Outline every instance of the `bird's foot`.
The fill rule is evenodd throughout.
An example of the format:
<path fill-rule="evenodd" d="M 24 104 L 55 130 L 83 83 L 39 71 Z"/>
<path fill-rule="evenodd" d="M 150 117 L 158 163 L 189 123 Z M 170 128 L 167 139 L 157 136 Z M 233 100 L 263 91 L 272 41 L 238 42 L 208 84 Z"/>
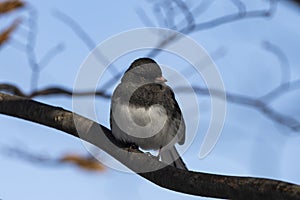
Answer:
<path fill-rule="evenodd" d="M 132 143 L 133 144 L 129 144 L 129 146 L 125 148 L 123 148 L 129 152 L 137 152 L 139 148 L 137 145 Z"/>
<path fill-rule="evenodd" d="M 150 153 L 150 152 L 146 152 L 144 153 L 150 157 L 155 158 L 153 159 L 159 160 L 159 156 L 156 156 Z"/>

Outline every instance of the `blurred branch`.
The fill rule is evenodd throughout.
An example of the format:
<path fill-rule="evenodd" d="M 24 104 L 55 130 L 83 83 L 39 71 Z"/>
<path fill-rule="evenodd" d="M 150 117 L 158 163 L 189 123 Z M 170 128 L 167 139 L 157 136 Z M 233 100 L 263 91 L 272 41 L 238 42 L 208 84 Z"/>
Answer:
<path fill-rule="evenodd" d="M 292 117 L 282 114 L 279 112 L 270 107 L 266 102 L 259 98 L 255 98 L 238 94 L 230 93 L 231 92 L 226 92 L 226 100 L 231 103 L 235 104 L 249 107 L 254 109 L 262 113 L 268 118 L 273 121 L 286 127 L 294 131 L 300 131 L 300 121 Z M 207 95 L 211 95 L 217 97 L 221 97 L 222 92 L 217 90 L 204 88 L 205 87 L 193 87 L 194 90 L 199 94 Z M 175 89 L 179 92 L 183 92 L 187 91 L 185 87 L 178 87 Z M 300 89 L 300 81 L 298 82 L 297 83 L 297 89 Z"/>
<path fill-rule="evenodd" d="M 38 63 L 36 54 L 35 50 L 37 34 L 38 30 L 37 25 L 38 14 L 34 7 L 28 6 L 28 21 L 27 19 L 28 27 L 28 32 L 25 45 L 26 49 L 25 51 L 28 62 L 31 69 L 31 88 L 32 90 L 36 88 L 37 87 L 40 74 L 39 68 L 40 68 Z"/>
<path fill-rule="evenodd" d="M 64 44 L 60 43 L 61 44 L 58 44 L 52 48 L 48 50 L 44 56 L 40 59 L 39 64 L 39 70 L 41 70 L 47 66 L 53 59 L 56 56 L 61 52 L 63 51 L 65 47 L 64 48 Z"/>
<path fill-rule="evenodd" d="M 118 72 L 117 67 L 112 64 L 101 51 L 97 48 L 97 44 L 93 40 L 84 30 L 78 23 L 69 16 L 60 11 L 56 10 L 54 13 L 55 18 L 56 17 L 72 29 L 75 34 L 79 37 L 88 48 L 91 52 L 92 50 L 95 55 L 95 57 L 101 64 L 102 62 L 104 66 L 108 66 L 109 63 L 109 67 L 108 70 L 113 76 L 113 77 L 105 83 L 101 85 L 101 93 L 103 93 L 108 90 L 109 87 L 121 77 L 121 74 Z"/>
<path fill-rule="evenodd" d="M 289 92 L 300 89 L 300 79 L 298 79 L 296 80 L 284 83 L 275 88 L 265 95 L 259 98 L 265 101 L 272 101 Z"/>
<path fill-rule="evenodd" d="M 238 8 L 238 12 L 242 15 L 246 13 L 247 11 L 246 5 L 241 1 L 239 0 L 231 0 L 234 5 Z"/>
<path fill-rule="evenodd" d="M 42 155 L 38 155 L 35 153 L 30 152 L 20 148 L 10 147 L 2 147 L 3 152 L 7 155 L 11 157 L 13 156 L 35 164 L 41 164 L 47 166 L 60 166 L 63 164 L 71 164 L 80 168 L 81 169 L 88 171 L 104 171 L 105 169 L 104 165 L 103 165 L 96 159 L 92 156 L 89 155 L 85 156 L 80 155 L 76 154 L 65 154 L 61 156 L 58 158 L 52 158 L 48 156 Z"/>
<path fill-rule="evenodd" d="M 92 50 L 96 47 L 96 43 L 93 40 L 83 28 L 74 20 L 69 16 L 62 12 L 58 10 L 55 10 L 53 14 L 53 15 L 61 21 L 72 29 L 76 34 L 84 43 L 88 48 L 88 50 Z M 102 54 L 98 55 L 101 57 L 102 57 Z"/>
<path fill-rule="evenodd" d="M 88 48 L 91 52 L 92 50 L 94 54 L 95 52 L 95 57 L 97 60 L 105 65 L 111 64 L 110 63 L 110 62 L 106 57 L 100 50 L 95 47 L 97 47 L 97 43 L 93 41 L 93 40 L 85 30 L 74 20 L 69 16 L 58 10 L 57 9 L 54 13 L 55 18 L 56 17 L 72 29 L 75 34 L 79 37 Z M 110 65 L 109 71 L 114 75 L 119 71 L 117 69 L 114 65 Z"/>
<path fill-rule="evenodd" d="M 281 78 L 281 85 L 289 82 L 291 78 L 291 68 L 288 61 L 287 57 L 281 49 L 277 46 L 268 41 L 264 41 L 262 44 L 265 49 L 272 53 L 277 57 L 280 62 L 281 72 L 282 77 Z"/>
<path fill-rule="evenodd" d="M 101 90 L 95 91 L 96 92 L 91 91 L 79 92 L 75 92 L 70 89 L 68 89 L 61 87 L 50 87 L 43 89 L 39 90 L 35 90 L 31 92 L 28 94 L 26 94 L 20 89 L 16 86 L 11 84 L 0 84 L 0 91 L 19 96 L 21 97 L 32 98 L 40 96 L 48 96 L 52 95 L 59 96 L 57 95 L 74 96 L 90 96 L 94 95 L 99 96 L 105 98 L 109 98 L 112 96 L 108 94 Z"/>
<path fill-rule="evenodd" d="M 60 130 L 68 134 L 79 138 L 79 134 L 81 139 L 92 144 L 105 151 L 130 169 L 146 179 L 162 187 L 179 192 L 193 195 L 229 199 L 283 199 L 287 200 L 294 199 L 300 199 L 300 186 L 286 182 L 262 178 L 243 177 L 219 175 L 182 170 L 165 164 L 159 161 L 155 158 L 137 150 L 130 152 L 119 143 L 112 135 L 111 131 L 105 127 L 88 119 L 71 112 L 58 107 L 55 107 L 24 98 L 2 94 L 0 92 L 0 113 L 34 122 L 40 124 Z M 78 122 L 76 127 L 74 121 Z"/>
<path fill-rule="evenodd" d="M 257 10 L 247 10 L 244 4 L 240 3 L 238 9 L 239 7 L 239 12 L 235 14 L 231 14 L 215 18 L 210 20 L 206 22 L 201 22 L 196 24 L 194 29 L 187 29 L 185 33 L 190 33 L 194 32 L 208 29 L 212 28 L 229 23 L 246 19 L 253 18 L 257 18 L 268 17 L 272 16 L 275 12 L 277 4 L 277 0 L 269 0 L 269 6 L 267 9 Z"/>
<path fill-rule="evenodd" d="M 63 49 L 63 44 L 59 44 L 53 48 L 50 49 L 41 60 L 38 59 L 35 51 L 37 40 L 37 35 L 38 31 L 37 24 L 38 14 L 35 8 L 30 5 L 31 4 L 26 4 L 26 10 L 28 15 L 26 20 L 22 20 L 24 21 L 20 24 L 20 31 L 23 31 L 21 36 L 26 38 L 23 40 L 18 41 L 14 40 L 13 41 L 11 45 L 21 51 L 25 53 L 28 61 L 29 66 L 31 70 L 31 76 L 30 80 L 31 84 L 31 90 L 35 89 L 37 87 L 41 70 L 47 66 L 54 57 L 60 53 Z M 12 2 L 14 1 L 9 1 Z"/>
<path fill-rule="evenodd" d="M 247 106 L 260 112 L 265 115 L 269 119 L 294 131 L 300 131 L 300 121 L 295 118 L 282 114 L 269 106 L 268 103 L 273 100 L 282 96 L 288 92 L 300 89 L 300 79 L 293 81 L 289 81 L 290 77 L 290 71 L 287 58 L 280 48 L 269 42 L 265 42 L 264 46 L 267 50 L 271 52 L 277 57 L 280 62 L 282 73 L 288 73 L 282 76 L 281 84 L 263 96 L 261 97 L 255 98 L 238 94 L 234 94 L 227 91 L 226 95 L 228 102 L 244 106 Z M 111 95 L 100 89 L 94 92 L 90 91 L 80 92 L 60 87 L 49 87 L 44 89 L 32 91 L 31 93 L 27 94 L 23 92 L 16 86 L 9 84 L 0 84 L 0 90 L 8 93 L 20 96 L 29 98 L 33 98 L 39 96 L 59 95 L 74 96 L 91 96 L 93 95 L 109 99 Z M 218 97 L 221 92 L 213 89 L 209 89 L 202 87 L 193 86 L 193 89 L 199 94 L 208 96 L 210 95 Z M 176 88 L 178 92 L 186 92 L 185 88 Z M 222 55 L 222 49 L 220 49 L 213 54 L 219 55 L 220 51 Z M 289 72 L 285 72 L 286 64 Z M 208 92 L 211 91 L 211 94 Z"/>
<path fill-rule="evenodd" d="M 194 8 L 192 8 L 192 12 L 194 15 L 196 17 L 204 13 L 205 11 L 209 10 L 209 7 L 216 1 L 214 0 L 203 0 Z"/>
<path fill-rule="evenodd" d="M 270 17 L 274 14 L 277 6 L 277 0 L 269 0 L 269 4 L 268 8 L 259 10 L 247 10 L 245 4 L 240 1 L 236 0 L 232 0 L 232 2 L 238 9 L 238 13 L 230 14 L 219 17 L 214 18 L 204 22 L 196 22 L 195 14 L 191 12 L 187 12 L 185 9 L 181 9 L 184 16 L 189 16 L 185 18 L 193 21 L 189 21 L 185 20 L 180 22 L 169 28 L 184 34 L 189 34 L 213 28 L 230 23 L 247 19 L 255 18 L 259 18 Z M 180 38 L 181 34 L 170 34 L 169 36 L 161 41 L 157 45 L 157 49 L 152 50 L 148 54 L 149 57 L 154 57 L 161 51 L 159 50 L 171 43 Z M 160 20 L 167 21 L 166 19 L 162 19 Z M 164 9 L 168 9 L 167 7 Z M 138 12 L 141 13 L 143 12 Z M 170 16 L 165 16 L 168 17 Z"/>
<path fill-rule="evenodd" d="M 269 119 L 290 129 L 293 131 L 300 131 L 300 121 L 293 117 L 282 114 L 274 109 L 267 104 L 284 95 L 289 92 L 300 89 L 300 79 L 295 80 L 291 82 L 291 71 L 289 63 L 287 57 L 281 49 L 275 45 L 267 41 L 263 42 L 263 47 L 267 50 L 274 54 L 275 57 L 279 60 L 282 74 L 281 80 L 281 84 L 262 96 L 257 98 L 232 93 L 227 91 L 226 94 L 226 100 L 231 103 L 249 107 L 254 109 L 260 112 L 265 115 Z M 202 87 L 198 87 L 194 86 L 193 89 L 200 94 L 206 95 L 210 95 L 217 97 L 221 96 L 221 92 L 213 89 L 209 89 Z M 182 88 L 176 88 L 180 93 L 186 91 L 184 87 Z"/>
<path fill-rule="evenodd" d="M 49 166 L 55 166 L 59 164 L 57 160 L 56 159 L 52 159 L 44 155 L 38 155 L 31 153 L 25 151 L 25 149 L 16 148 L 8 147 L 3 147 L 1 144 L 1 150 L 3 154 L 5 154 L 10 157 L 15 157 L 20 158 L 29 162 L 41 164 Z"/>
<path fill-rule="evenodd" d="M 188 7 L 185 3 L 184 1 L 178 0 L 173 0 L 173 1 L 178 7 L 181 11 L 184 16 L 186 24 L 187 25 L 185 29 L 191 29 L 191 30 L 195 28 L 195 24 L 196 24 L 193 14 L 191 13 L 189 8 Z M 169 17 L 168 15 L 167 17 Z"/>
<path fill-rule="evenodd" d="M 275 122 L 289 128 L 294 131 L 300 131 L 300 121 L 292 117 L 284 115 L 276 111 L 268 105 L 267 99 L 263 98 L 255 98 L 238 94 L 231 93 L 227 91 L 226 96 L 227 101 L 231 103 L 249 107 L 254 109 L 264 114 L 266 117 Z M 99 90 L 95 91 L 75 92 L 71 90 L 60 87 L 51 87 L 40 90 L 33 91 L 29 94 L 24 93 L 16 86 L 8 84 L 0 84 L 0 91 L 6 92 L 10 94 L 17 95 L 23 97 L 32 98 L 40 96 L 48 96 L 52 95 L 59 96 L 57 95 L 76 96 L 91 96 L 93 95 L 108 99 L 111 98 L 111 95 L 104 92 L 105 91 Z M 202 94 L 203 95 L 207 96 L 211 95 L 217 97 L 221 96 L 219 91 L 212 89 L 208 89 L 203 87 L 199 87 L 193 86 L 193 88 L 198 95 Z M 269 95 L 268 99 L 269 101 L 272 95 L 275 99 L 275 96 L 283 95 L 283 92 L 287 92 L 286 87 L 280 87 L 267 94 Z M 292 90 L 300 89 L 300 79 L 289 83 L 291 91 Z M 183 93 L 186 91 L 186 87 L 177 87 L 176 90 Z"/>

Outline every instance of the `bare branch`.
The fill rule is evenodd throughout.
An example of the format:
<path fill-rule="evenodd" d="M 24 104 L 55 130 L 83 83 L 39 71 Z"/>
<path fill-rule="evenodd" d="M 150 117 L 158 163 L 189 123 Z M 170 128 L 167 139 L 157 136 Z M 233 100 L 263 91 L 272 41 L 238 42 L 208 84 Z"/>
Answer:
<path fill-rule="evenodd" d="M 15 147 L 2 146 L 2 152 L 10 157 L 16 157 L 19 159 L 21 159 L 32 163 L 50 167 L 58 166 L 59 167 L 63 164 L 71 164 L 76 166 L 80 168 L 81 169 L 88 171 L 104 171 L 105 168 L 103 164 L 102 164 L 95 158 L 93 156 L 87 155 L 84 156 L 76 154 L 64 154 L 58 158 L 52 158 L 52 157 L 41 154 L 34 153 L 30 152 L 27 150 Z"/>
<path fill-rule="evenodd" d="M 58 54 L 64 50 L 64 46 L 61 42 L 60 44 L 58 44 L 52 48 L 48 50 L 49 51 L 43 56 L 39 62 L 39 69 L 40 71 L 47 66 L 50 62 L 51 61 L 52 61 L 54 57 L 58 55 Z"/>
<path fill-rule="evenodd" d="M 167 18 L 165 17 L 162 9 L 164 8 L 164 5 L 158 4 L 154 4 L 153 9 L 153 10 L 155 13 L 154 17 L 158 20 L 157 21 L 158 25 L 164 27 L 164 26 L 168 27 L 169 25 L 168 21 L 166 20 Z M 172 2 L 170 1 L 163 1 L 162 4 L 164 4 L 166 2 L 170 4 L 171 5 L 168 5 L 170 9 L 167 10 L 173 9 L 171 8 Z"/>
<path fill-rule="evenodd" d="M 195 25 L 195 20 L 193 14 L 192 14 L 187 6 L 184 1 L 178 0 L 174 0 L 173 2 L 180 8 L 182 12 L 185 17 L 186 26 L 185 28 L 189 30 L 190 30 L 194 29 Z"/>
<path fill-rule="evenodd" d="M 56 10 L 54 13 L 55 18 L 56 17 L 72 29 L 75 34 L 81 39 L 91 52 L 93 50 L 96 55 L 95 57 L 101 62 L 105 65 L 109 64 L 110 63 L 106 56 L 98 49 L 96 48 L 97 44 L 93 40 L 84 30 L 78 23 L 69 16 L 60 11 Z M 109 69 L 112 75 L 116 74 L 118 72 L 117 68 L 113 65 L 111 65 Z"/>
<path fill-rule="evenodd" d="M 110 131 L 105 127 L 81 116 L 63 109 L 40 103 L 32 100 L 0 93 L 0 113 L 7 115 L 16 117 L 27 120 L 57 129 L 79 138 L 78 132 L 83 133 L 81 139 L 93 144 L 106 152 L 135 172 L 139 175 L 160 186 L 178 192 L 201 196 L 230 199 L 284 199 L 288 200 L 293 199 L 300 199 L 300 186 L 285 182 L 262 178 L 241 177 L 217 175 L 199 172 L 186 171 L 170 166 L 164 164 L 153 157 L 138 151 L 129 153 L 128 151 L 116 146 L 122 147 L 119 142 L 114 139 Z M 81 125 L 75 126 L 74 120 Z M 140 172 L 144 170 L 148 172 Z"/>
<path fill-rule="evenodd" d="M 55 10 L 53 14 L 54 16 L 71 28 L 76 34 L 84 43 L 88 48 L 90 50 L 94 49 L 96 47 L 96 43 L 93 40 L 84 30 L 78 23 L 69 16 L 62 12 L 58 10 Z"/>
<path fill-rule="evenodd" d="M 46 67 L 53 58 L 59 53 L 63 50 L 61 43 L 54 48 L 49 50 L 41 60 L 39 62 L 35 51 L 35 49 L 37 41 L 37 31 L 38 33 L 37 22 L 38 14 L 35 8 L 33 7 L 29 4 L 27 4 L 26 9 L 28 15 L 27 20 L 23 20 L 24 22 L 19 24 L 22 29 L 20 29 L 19 34 L 21 33 L 22 37 L 26 37 L 25 42 L 16 40 L 13 40 L 12 46 L 15 47 L 23 52 L 25 52 L 28 63 L 31 70 L 31 79 L 30 77 L 31 85 L 31 90 L 35 89 L 37 87 L 41 70 Z M 15 28 L 16 23 L 15 22 L 13 27 L 11 28 Z M 14 2 L 16 1 L 12 1 L 10 2 Z"/>
<path fill-rule="evenodd" d="M 287 93 L 295 90 L 299 90 L 300 88 L 300 79 L 299 79 L 285 83 L 282 84 L 275 88 L 265 95 L 259 98 L 262 99 L 264 101 L 272 101 L 281 96 L 282 96 Z"/>
<path fill-rule="evenodd" d="M 284 53 L 280 48 L 280 47 L 277 46 L 268 41 L 264 41 L 262 44 L 264 48 L 275 55 L 278 59 L 280 63 L 281 73 L 281 85 L 286 83 L 290 82 L 291 78 L 291 68 L 289 64 L 289 62 L 286 55 Z"/>
<path fill-rule="evenodd" d="M 139 8 L 134 9 L 136 10 L 136 13 L 144 24 L 146 26 L 151 27 L 155 27 L 154 23 L 151 21 L 151 20 L 146 14 L 143 9 Z"/>
<path fill-rule="evenodd" d="M 269 17 L 273 15 L 275 11 L 277 6 L 277 2 L 275 1 L 270 1 L 269 8 L 261 10 L 256 10 L 250 11 L 238 10 L 240 11 L 236 14 L 231 14 L 220 17 L 210 20 L 206 22 L 203 22 L 196 24 L 194 29 L 192 30 L 188 30 L 188 32 L 183 32 L 185 33 L 189 33 L 197 31 L 205 30 L 229 23 L 231 23 L 237 21 L 253 18 L 256 18 Z"/>
<path fill-rule="evenodd" d="M 39 78 L 39 67 L 35 50 L 37 34 L 37 23 L 36 21 L 38 17 L 37 11 L 32 6 L 28 6 L 28 10 L 27 8 L 28 14 L 28 19 L 27 21 L 29 29 L 28 28 L 28 33 L 26 41 L 26 56 L 30 67 L 32 71 L 30 81 L 31 79 L 31 89 L 35 89 L 37 87 Z"/>
<path fill-rule="evenodd" d="M 256 110 L 262 113 L 267 117 L 273 121 L 284 126 L 289 128 L 294 131 L 300 131 L 300 121 L 292 117 L 288 116 L 287 116 L 276 111 L 265 103 L 264 101 L 258 98 L 254 98 L 247 96 L 245 96 L 228 92 L 226 92 L 226 100 L 231 103 L 247 106 Z M 207 88 L 201 87 L 193 87 L 194 90 L 200 94 L 206 95 L 210 95 L 209 91 L 212 95 L 216 97 L 221 97 L 222 92 L 212 89 L 208 90 Z M 176 91 L 183 92 L 187 89 L 183 87 L 179 87 L 175 89 L 178 90 Z M 300 85 L 300 80 L 298 84 Z M 297 88 L 300 89 L 300 87 Z"/>
<path fill-rule="evenodd" d="M 194 8 L 193 8 L 191 12 L 195 14 L 194 15 L 195 17 L 200 15 L 204 13 L 204 12 L 208 10 L 208 8 L 216 1 L 214 0 L 208 0 L 210 1 L 205 0 L 203 1 L 202 1 Z"/>
<path fill-rule="evenodd" d="M 0 84 L 0 91 L 5 92 L 10 94 L 19 96 L 23 97 L 27 97 L 27 95 L 22 92 L 17 86 L 10 84 Z"/>
<path fill-rule="evenodd" d="M 287 127 L 294 131 L 300 131 L 300 122 L 296 119 L 292 117 L 284 115 L 276 111 L 268 105 L 264 98 L 255 98 L 248 96 L 226 92 L 226 97 L 227 101 L 231 103 L 250 107 L 260 112 L 273 121 L 277 123 Z M 111 95 L 102 90 L 92 91 L 74 91 L 61 87 L 50 87 L 39 90 L 32 91 L 31 93 L 27 94 L 23 92 L 16 86 L 9 84 L 0 84 L 0 91 L 6 92 L 10 94 L 17 95 L 23 97 L 32 98 L 40 96 L 48 96 L 52 95 L 59 96 L 57 95 L 76 96 L 90 96 L 94 95 L 100 97 L 110 99 Z M 283 95 L 282 93 L 293 90 L 300 89 L 300 80 L 290 83 L 290 90 L 287 90 L 285 86 L 279 87 L 273 91 L 269 93 L 268 101 L 273 95 L 273 99 L 280 94 Z M 211 91 L 213 96 L 219 97 L 221 93 L 220 91 L 212 89 L 208 90 L 207 88 L 194 86 L 193 89 L 198 95 L 202 94 L 208 96 L 210 95 L 209 91 Z M 179 92 L 183 92 L 187 91 L 185 87 L 178 87 L 174 88 Z"/>
<path fill-rule="evenodd" d="M 68 89 L 61 87 L 50 87 L 43 89 L 39 90 L 35 90 L 28 94 L 26 94 L 20 90 L 17 86 L 10 84 L 0 84 L 0 91 L 6 92 L 10 94 L 16 95 L 21 97 L 32 98 L 40 96 L 49 96 L 53 95 L 58 96 L 58 95 L 75 96 L 90 96 L 94 95 L 99 96 L 105 98 L 109 98 L 112 96 L 108 94 L 101 90 L 95 91 L 96 92 L 91 91 L 75 92 L 69 89 Z"/>
<path fill-rule="evenodd" d="M 240 14 L 241 15 L 247 14 L 246 13 L 247 11 L 246 6 L 242 1 L 238 0 L 231 0 L 233 4 L 237 7 Z"/>
<path fill-rule="evenodd" d="M 275 0 L 270 0 L 269 3 L 269 7 L 266 9 L 259 10 L 255 10 L 249 11 L 244 9 L 246 8 L 241 4 L 238 4 L 238 1 L 234 1 L 237 6 L 238 5 L 239 12 L 234 14 L 231 14 L 219 17 L 209 20 L 205 22 L 195 23 L 195 25 L 190 27 L 189 23 L 183 23 L 183 28 L 179 28 L 175 30 L 184 34 L 188 34 L 217 27 L 223 25 L 230 23 L 247 19 L 255 18 L 259 18 L 270 17 L 274 14 L 277 6 L 277 1 Z M 155 57 L 160 51 L 159 49 L 161 49 L 171 43 L 180 38 L 180 34 L 171 34 L 165 39 L 164 39 L 158 43 L 157 47 L 158 49 L 155 49 L 151 51 L 148 55 L 150 57 Z"/>

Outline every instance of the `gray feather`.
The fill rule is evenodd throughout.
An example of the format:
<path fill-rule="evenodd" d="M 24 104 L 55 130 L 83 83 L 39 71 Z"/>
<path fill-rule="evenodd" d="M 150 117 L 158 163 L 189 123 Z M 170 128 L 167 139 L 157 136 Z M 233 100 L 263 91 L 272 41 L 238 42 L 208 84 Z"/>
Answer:
<path fill-rule="evenodd" d="M 189 170 L 188 169 L 180 156 L 175 147 L 176 146 L 172 146 L 172 147 L 161 152 L 161 154 L 160 154 L 162 162 L 180 169 L 187 170 Z"/>

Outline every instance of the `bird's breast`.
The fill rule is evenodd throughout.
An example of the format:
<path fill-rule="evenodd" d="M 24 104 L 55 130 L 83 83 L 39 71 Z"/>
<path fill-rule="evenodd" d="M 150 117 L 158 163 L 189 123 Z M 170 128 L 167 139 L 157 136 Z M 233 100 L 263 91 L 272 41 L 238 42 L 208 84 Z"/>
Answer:
<path fill-rule="evenodd" d="M 133 138 L 138 138 L 143 139 L 152 138 L 161 133 L 165 126 L 168 121 L 167 113 L 164 107 L 158 104 L 153 105 L 147 108 L 144 107 L 125 104 L 116 103 L 112 110 L 112 114 L 115 122 L 118 127 L 124 134 L 119 136 L 125 141 L 131 140 Z"/>

